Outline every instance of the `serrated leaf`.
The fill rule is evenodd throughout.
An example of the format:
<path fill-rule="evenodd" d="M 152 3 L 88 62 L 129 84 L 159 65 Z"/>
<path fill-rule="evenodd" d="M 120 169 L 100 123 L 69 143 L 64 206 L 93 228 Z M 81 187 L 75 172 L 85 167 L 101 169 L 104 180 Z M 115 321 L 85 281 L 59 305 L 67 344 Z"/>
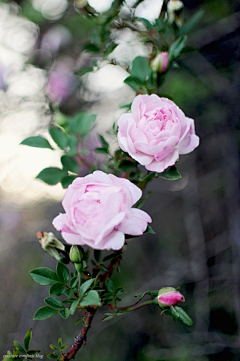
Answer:
<path fill-rule="evenodd" d="M 86 281 L 81 285 L 79 293 L 79 298 L 81 299 L 89 288 L 90 288 L 95 279 L 91 279 Z"/>
<path fill-rule="evenodd" d="M 30 355 L 34 355 L 38 354 L 41 350 L 29 350 L 27 354 Z"/>
<path fill-rule="evenodd" d="M 104 137 L 100 134 L 99 135 L 99 136 L 101 143 L 103 147 L 104 148 L 108 149 L 109 148 L 109 144 Z"/>
<path fill-rule="evenodd" d="M 18 348 L 20 352 L 24 353 L 25 355 L 27 351 L 25 350 L 21 344 L 17 341 L 13 341 L 14 346 Z"/>
<path fill-rule="evenodd" d="M 107 291 L 113 293 L 115 289 L 113 282 L 110 278 L 107 278 L 106 282 L 105 283 Z"/>
<path fill-rule="evenodd" d="M 47 306 L 42 306 L 44 307 L 40 307 L 36 312 L 33 318 L 35 320 L 44 320 L 49 318 L 57 314 L 58 312 L 58 311 L 54 309 Z"/>
<path fill-rule="evenodd" d="M 79 167 L 77 162 L 71 157 L 64 155 L 61 158 L 61 162 L 64 167 L 69 171 L 73 172 L 74 173 L 78 173 Z"/>
<path fill-rule="evenodd" d="M 50 185 L 55 185 L 61 181 L 67 174 L 68 173 L 64 170 L 56 167 L 47 167 L 49 168 L 44 168 L 36 177 L 36 178 L 41 180 L 46 183 Z"/>
<path fill-rule="evenodd" d="M 70 129 L 73 133 L 80 134 L 84 137 L 88 134 L 92 126 L 96 119 L 96 115 L 88 113 L 89 112 L 81 112 L 71 117 L 69 117 L 68 120 L 69 127 Z"/>
<path fill-rule="evenodd" d="M 26 350 L 27 350 L 28 352 L 29 348 L 32 338 L 32 328 L 30 328 L 25 335 L 24 340 L 24 345 Z"/>
<path fill-rule="evenodd" d="M 68 289 L 64 292 L 66 296 L 70 298 L 71 297 L 74 295 L 74 291 L 72 289 Z"/>
<path fill-rule="evenodd" d="M 180 56 L 181 53 L 184 48 L 185 45 L 187 40 L 187 36 L 185 35 L 184 35 L 180 37 L 170 46 L 168 54 L 169 61 L 171 61 L 175 59 Z"/>
<path fill-rule="evenodd" d="M 56 309 L 60 309 L 65 308 L 63 303 L 57 298 L 53 297 L 47 297 L 49 298 L 45 298 L 44 301 L 45 303 L 51 307 L 52 307 Z"/>
<path fill-rule="evenodd" d="M 65 286 L 61 283 L 58 283 L 54 284 L 50 287 L 49 292 L 50 295 L 59 296 L 63 294 L 66 290 L 67 289 L 66 286 Z"/>
<path fill-rule="evenodd" d="M 172 180 L 177 180 L 182 178 L 181 175 L 176 167 L 177 166 L 172 166 L 170 167 L 163 172 L 159 174 L 160 177 L 164 179 L 174 181 Z"/>
<path fill-rule="evenodd" d="M 100 298 L 98 292 L 94 290 L 90 290 L 83 298 L 80 302 L 79 305 L 83 307 L 92 306 L 101 306 L 101 303 Z"/>
<path fill-rule="evenodd" d="M 138 56 L 133 60 L 132 65 L 131 74 L 133 77 L 138 79 L 143 82 L 145 81 L 149 74 L 151 69 L 149 64 L 147 58 L 140 56 Z"/>
<path fill-rule="evenodd" d="M 135 77 L 131 76 L 128 77 L 124 79 L 124 83 L 126 84 L 133 89 L 133 90 L 138 91 L 141 85 L 143 85 L 143 82 L 139 79 Z"/>
<path fill-rule="evenodd" d="M 55 272 L 50 269 L 46 267 L 41 267 L 30 271 L 31 278 L 32 277 L 36 283 L 43 285 L 51 285 L 57 283 L 58 283 L 57 274 L 56 276 Z"/>
<path fill-rule="evenodd" d="M 73 277 L 70 282 L 70 287 L 73 288 L 77 286 L 78 282 L 78 277 Z"/>
<path fill-rule="evenodd" d="M 70 314 L 70 310 L 67 308 L 63 309 L 65 310 L 60 310 L 59 313 L 64 319 L 67 319 L 68 318 Z"/>
<path fill-rule="evenodd" d="M 58 146 L 59 148 L 63 150 L 67 147 L 68 143 L 68 135 L 59 127 L 54 126 L 49 128 L 49 133 L 51 136 L 53 140 Z"/>
<path fill-rule="evenodd" d="M 72 316 L 74 314 L 76 309 L 77 309 L 79 303 L 79 299 L 75 300 L 72 304 L 70 308 L 70 312 Z"/>
<path fill-rule="evenodd" d="M 69 270 L 68 269 L 65 265 L 60 262 L 57 263 L 56 272 L 57 276 L 62 283 L 67 284 L 68 281 L 70 276 L 69 274 Z"/>
<path fill-rule="evenodd" d="M 50 144 L 47 139 L 41 136 L 32 136 L 23 140 L 20 144 L 22 145 L 26 145 L 32 147 L 41 148 L 45 148 L 53 150 L 53 148 Z"/>
<path fill-rule="evenodd" d="M 53 359 L 57 359 L 60 357 L 54 354 L 47 354 L 46 357 L 49 358 Z"/>
<path fill-rule="evenodd" d="M 93 150 L 97 153 L 100 154 L 109 154 L 109 149 L 108 148 L 97 147 Z"/>
<path fill-rule="evenodd" d="M 125 171 L 129 171 L 133 169 L 135 167 L 136 163 L 133 161 L 125 160 L 121 160 L 118 165 L 118 168 L 121 170 Z"/>

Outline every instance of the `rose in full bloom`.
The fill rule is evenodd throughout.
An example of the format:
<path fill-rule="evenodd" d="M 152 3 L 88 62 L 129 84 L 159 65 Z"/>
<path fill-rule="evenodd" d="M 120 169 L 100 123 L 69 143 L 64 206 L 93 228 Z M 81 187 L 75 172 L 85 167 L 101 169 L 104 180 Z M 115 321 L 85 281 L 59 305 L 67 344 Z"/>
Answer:
<path fill-rule="evenodd" d="M 83 177 L 76 178 L 68 188 L 62 203 L 66 213 L 58 215 L 53 221 L 54 227 L 62 232 L 62 236 L 68 243 L 76 245 L 87 245 L 95 249 L 111 249 L 116 250 L 121 249 L 125 241 L 124 233 L 135 236 L 143 234 L 151 220 L 150 216 L 144 211 L 132 207 L 141 197 L 142 191 L 136 186 L 126 179 L 119 178 L 111 174 L 107 174 L 101 171 L 95 171 L 94 173 Z"/>
<path fill-rule="evenodd" d="M 173 306 L 179 303 L 184 301 L 184 297 L 180 292 L 175 289 L 171 287 L 165 287 L 167 288 L 163 288 L 159 291 L 157 299 L 160 306 L 162 307 L 169 306 Z"/>
<path fill-rule="evenodd" d="M 172 101 L 166 98 L 161 98 L 154 94 L 150 95 L 138 95 L 133 101 L 130 113 L 122 114 L 118 122 L 118 140 L 120 148 L 129 154 L 132 158 L 136 160 L 148 170 L 161 173 L 168 167 L 174 165 L 179 158 L 179 154 L 187 154 L 194 150 L 199 144 L 199 138 L 195 133 L 194 120 L 185 116 L 181 109 Z"/>

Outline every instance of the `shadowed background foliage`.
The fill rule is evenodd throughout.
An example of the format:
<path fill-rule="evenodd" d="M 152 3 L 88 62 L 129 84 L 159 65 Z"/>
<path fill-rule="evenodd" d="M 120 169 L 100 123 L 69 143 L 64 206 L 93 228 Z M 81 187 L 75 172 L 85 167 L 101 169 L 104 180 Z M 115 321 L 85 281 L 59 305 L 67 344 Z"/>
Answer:
<path fill-rule="evenodd" d="M 178 168 L 183 177 L 179 181 L 169 182 L 159 178 L 150 183 L 146 192 L 151 191 L 155 194 L 145 202 L 144 209 L 151 215 L 156 235 L 147 235 L 129 242 L 123 258 L 122 273 L 116 276 L 117 286 L 126 285 L 126 304 L 131 303 L 135 294 L 148 289 L 157 289 L 164 286 L 180 287 L 187 301 L 184 306 L 195 322 L 192 329 L 161 316 L 159 310 L 153 306 L 112 321 L 100 323 L 102 315 L 96 315 L 86 345 L 76 357 L 88 361 L 194 361 L 238 361 L 240 353 L 240 228 L 239 178 L 240 50 L 240 3 L 236 0 L 221 0 L 190 1 L 184 0 L 186 19 L 198 9 L 202 8 L 205 12 L 200 24 L 190 36 L 188 46 L 195 46 L 198 50 L 184 56 L 178 61 L 179 68 L 169 70 L 161 94 L 166 94 L 174 100 L 187 115 L 195 119 L 196 131 L 201 140 L 200 146 L 191 154 L 180 158 Z M 28 271 L 39 266 L 54 267 L 55 263 L 48 254 L 43 253 L 34 235 L 39 229 L 52 231 L 51 221 L 61 210 L 60 202 L 51 200 L 49 196 L 21 203 L 21 194 L 17 194 L 18 200 L 8 199 L 4 192 L 4 188 L 0 188 L 1 259 L 1 347 L 3 356 L 11 348 L 13 339 L 21 341 L 27 330 L 33 326 L 33 347 L 41 349 L 41 354 L 48 353 L 50 343 L 56 344 L 58 338 L 63 336 L 63 342 L 70 344 L 79 330 L 71 318 L 63 322 L 58 315 L 46 321 L 31 321 L 35 310 L 42 305 L 42 299 L 47 296 L 47 289 L 33 283 Z M 62 57 L 70 55 L 77 59 L 79 46 L 95 22 L 86 18 L 79 22 L 78 14 L 47 20 L 31 6 L 30 0 L 17 1 L 22 10 L 17 16 L 24 16 L 39 25 L 39 35 L 35 49 L 30 59 L 35 65 L 50 70 L 46 58 L 38 51 L 43 36 L 55 23 L 63 25 L 70 31 L 72 40 L 58 52 Z M 61 102 L 60 108 L 69 114 L 86 106 L 85 102 L 73 95 Z M 41 131 L 44 127 L 42 121 L 35 127 Z M 103 104 L 102 113 L 108 112 L 107 106 Z"/>

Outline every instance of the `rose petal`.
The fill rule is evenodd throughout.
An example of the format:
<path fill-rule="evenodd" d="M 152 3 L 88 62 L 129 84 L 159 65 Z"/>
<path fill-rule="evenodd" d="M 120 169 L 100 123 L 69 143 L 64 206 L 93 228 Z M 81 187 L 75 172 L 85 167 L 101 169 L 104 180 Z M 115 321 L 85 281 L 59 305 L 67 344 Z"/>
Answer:
<path fill-rule="evenodd" d="M 135 236 L 143 234 L 147 227 L 148 223 L 151 223 L 152 221 L 151 217 L 145 212 L 139 209 L 135 208 L 134 208 L 130 210 L 130 214 L 128 219 L 126 219 L 122 222 L 120 226 L 117 227 L 119 231 L 123 232 L 123 233 Z"/>

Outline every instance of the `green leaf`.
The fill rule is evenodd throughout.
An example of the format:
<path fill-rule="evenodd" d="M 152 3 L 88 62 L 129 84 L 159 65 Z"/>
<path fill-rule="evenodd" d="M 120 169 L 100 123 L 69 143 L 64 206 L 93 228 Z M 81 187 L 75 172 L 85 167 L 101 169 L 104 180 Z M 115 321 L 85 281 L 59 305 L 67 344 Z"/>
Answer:
<path fill-rule="evenodd" d="M 170 167 L 163 172 L 159 174 L 160 177 L 167 180 L 177 180 L 182 178 L 177 168 L 175 167 L 177 166 L 172 166 Z"/>
<path fill-rule="evenodd" d="M 75 311 L 77 308 L 80 300 L 78 299 L 76 300 L 72 303 L 72 304 L 70 308 L 70 312 L 72 316 L 75 312 Z"/>
<path fill-rule="evenodd" d="M 121 257 L 122 253 L 121 251 L 117 251 L 103 258 L 103 262 L 106 262 L 112 260 L 116 258 Z"/>
<path fill-rule="evenodd" d="M 94 250 L 94 257 L 97 263 L 99 263 L 101 258 L 102 252 L 101 250 Z"/>
<path fill-rule="evenodd" d="M 35 355 L 40 354 L 38 353 L 42 350 L 29 350 L 27 354 L 30 355 Z"/>
<path fill-rule="evenodd" d="M 77 178 L 77 176 L 71 175 L 70 176 L 64 177 L 61 181 L 62 186 L 64 189 L 68 188 L 69 185 L 73 183 L 72 182 Z"/>
<path fill-rule="evenodd" d="M 122 294 L 125 290 L 125 288 L 124 287 L 121 287 L 117 288 L 115 292 L 117 294 L 115 295 L 119 295 Z"/>
<path fill-rule="evenodd" d="M 107 278 L 106 283 L 105 283 L 107 291 L 113 293 L 115 289 L 113 282 L 110 278 Z"/>
<path fill-rule="evenodd" d="M 60 309 L 65 308 L 63 303 L 58 299 L 54 297 L 47 297 L 49 298 L 45 298 L 44 301 L 45 303 L 51 307 L 56 309 Z"/>
<path fill-rule="evenodd" d="M 71 135 L 69 138 L 69 140 L 68 145 L 70 149 L 69 149 L 67 153 L 69 156 L 73 156 L 75 155 L 77 151 L 77 147 L 78 143 L 77 138 L 75 135 Z"/>
<path fill-rule="evenodd" d="M 79 75 L 81 76 L 85 74 L 93 71 L 93 67 L 82 67 L 80 70 L 74 73 L 75 75 Z"/>
<path fill-rule="evenodd" d="M 33 137 L 29 137 L 23 140 L 20 144 L 30 146 L 30 147 L 43 148 L 52 149 L 53 151 L 53 147 L 50 144 L 47 139 L 41 136 L 31 136 Z"/>
<path fill-rule="evenodd" d="M 126 84 L 133 89 L 133 90 L 138 91 L 141 85 L 143 85 L 143 82 L 139 79 L 135 77 L 131 76 L 128 77 L 124 79 L 124 83 Z"/>
<path fill-rule="evenodd" d="M 109 154 L 109 149 L 107 148 L 98 147 L 94 149 L 95 152 L 99 154 Z"/>
<path fill-rule="evenodd" d="M 36 177 L 36 178 L 41 180 L 46 183 L 50 185 L 55 185 L 61 181 L 67 174 L 67 172 L 66 171 L 56 167 L 50 167 L 42 170 Z"/>
<path fill-rule="evenodd" d="M 50 344 L 50 348 L 56 351 L 60 350 L 59 349 L 59 348 L 52 344 Z"/>
<path fill-rule="evenodd" d="M 68 289 L 64 292 L 66 296 L 70 298 L 71 297 L 74 295 L 74 290 L 70 289 Z"/>
<path fill-rule="evenodd" d="M 90 288 L 95 279 L 91 279 L 86 281 L 81 285 L 79 293 L 79 298 L 81 299 L 89 288 Z"/>
<path fill-rule="evenodd" d="M 30 328 L 25 335 L 24 340 L 24 345 L 26 350 L 28 351 L 29 349 L 32 338 L 32 328 Z"/>
<path fill-rule="evenodd" d="M 68 143 L 68 135 L 59 127 L 54 126 L 49 128 L 49 132 L 51 136 L 54 141 L 58 146 L 59 148 L 63 150 L 67 147 Z"/>
<path fill-rule="evenodd" d="M 100 134 L 99 133 L 99 137 L 103 148 L 109 149 L 109 144 L 104 137 Z"/>
<path fill-rule="evenodd" d="M 78 282 L 78 277 L 73 277 L 70 282 L 70 287 L 73 288 L 77 286 Z"/>
<path fill-rule="evenodd" d="M 49 318 L 57 314 L 58 312 L 58 311 L 54 309 L 47 306 L 42 306 L 44 307 L 39 308 L 36 312 L 33 318 L 35 320 L 44 320 Z"/>
<path fill-rule="evenodd" d="M 92 306 L 101 306 L 101 303 L 100 298 L 98 292 L 94 290 L 90 290 L 83 298 L 80 302 L 79 305 L 83 307 Z"/>
<path fill-rule="evenodd" d="M 58 262 L 57 265 L 56 270 L 57 276 L 62 283 L 67 284 L 68 281 L 70 276 L 69 274 L 69 270 L 68 269 L 65 265 L 60 262 Z"/>
<path fill-rule="evenodd" d="M 133 61 L 132 66 L 131 75 L 135 78 L 139 79 L 140 81 L 144 82 L 148 76 L 151 69 L 149 64 L 147 58 L 141 56 L 137 56 Z"/>
<path fill-rule="evenodd" d="M 180 37 L 170 46 L 168 54 L 169 60 L 170 61 L 174 60 L 175 59 L 180 56 L 181 53 L 185 45 L 187 40 L 187 36 L 185 35 Z"/>
<path fill-rule="evenodd" d="M 135 167 L 136 163 L 133 161 L 127 160 L 123 159 L 125 160 L 121 160 L 118 165 L 118 168 L 123 171 L 129 171 L 133 169 Z"/>
<path fill-rule="evenodd" d="M 66 290 L 67 289 L 66 286 L 61 283 L 57 283 L 55 284 L 54 284 L 50 287 L 49 292 L 50 295 L 59 296 L 63 294 Z"/>
<path fill-rule="evenodd" d="M 25 355 L 27 352 L 23 347 L 18 341 L 13 341 L 14 346 L 18 348 L 20 352 L 24 353 Z"/>
<path fill-rule="evenodd" d="M 199 10 L 181 27 L 179 31 L 180 31 L 180 35 L 188 34 L 190 32 L 194 29 L 203 16 L 204 14 L 204 10 Z"/>
<path fill-rule="evenodd" d="M 83 138 L 84 137 L 88 134 L 92 126 L 96 119 L 96 115 L 88 113 L 89 112 L 81 112 L 72 117 L 68 117 L 68 122 L 70 130 L 74 133 L 79 134 L 81 134 Z"/>
<path fill-rule="evenodd" d="M 47 354 L 46 357 L 51 359 L 55 359 L 55 360 L 59 358 L 59 356 L 54 354 Z"/>
<path fill-rule="evenodd" d="M 71 157 L 64 155 L 61 158 L 61 162 L 64 167 L 68 170 L 74 173 L 78 173 L 79 168 L 78 164 L 75 159 L 74 159 Z"/>
<path fill-rule="evenodd" d="M 84 50 L 85 50 L 92 53 L 99 53 L 100 51 L 99 47 L 97 45 L 93 44 L 89 43 L 91 44 L 88 44 L 84 46 Z"/>
<path fill-rule="evenodd" d="M 179 316 L 179 319 L 180 321 L 188 326 L 192 326 L 193 325 L 193 321 L 192 320 L 189 316 L 181 307 L 177 306 L 175 306 L 175 310 L 176 310 Z"/>
<path fill-rule="evenodd" d="M 67 308 L 63 309 L 65 310 L 60 310 L 59 313 L 64 319 L 67 319 L 68 318 L 70 314 L 70 310 Z"/>
<path fill-rule="evenodd" d="M 55 272 L 50 269 L 46 267 L 41 267 L 30 271 L 30 274 L 36 283 L 43 285 L 51 285 L 57 283 L 58 283 L 57 274 L 56 276 Z"/>
<path fill-rule="evenodd" d="M 58 341 L 58 345 L 60 349 L 62 346 L 62 338 L 59 338 Z"/>

